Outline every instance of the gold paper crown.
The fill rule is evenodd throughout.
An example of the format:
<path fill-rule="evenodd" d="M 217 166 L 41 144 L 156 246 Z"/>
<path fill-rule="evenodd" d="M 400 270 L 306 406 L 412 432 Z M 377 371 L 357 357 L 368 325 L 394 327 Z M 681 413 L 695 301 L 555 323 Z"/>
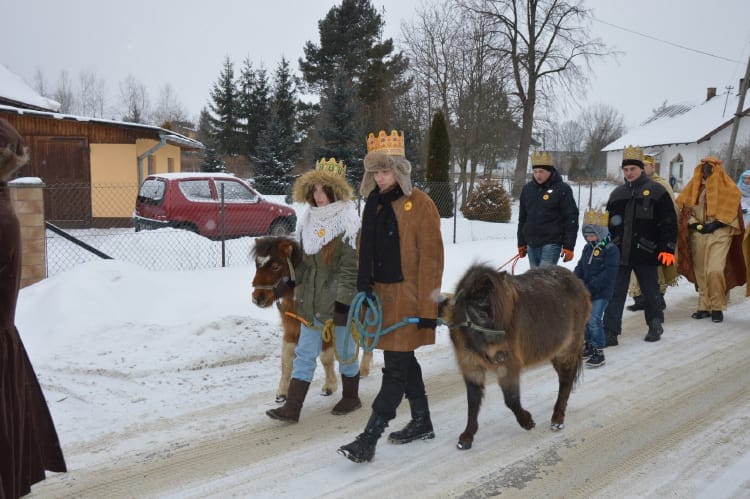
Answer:
<path fill-rule="evenodd" d="M 602 209 L 603 210 L 588 210 L 584 213 L 583 224 L 589 224 L 602 226 L 607 227 L 608 225 L 608 220 L 609 216 L 608 212 Z"/>
<path fill-rule="evenodd" d="M 538 151 L 533 153 L 531 157 L 532 167 L 545 166 L 555 166 L 551 155 L 548 152 Z"/>
<path fill-rule="evenodd" d="M 637 160 L 642 162 L 644 158 L 643 151 L 641 147 L 637 146 L 631 146 L 626 146 L 623 152 L 623 160 Z"/>
<path fill-rule="evenodd" d="M 399 134 L 396 130 L 392 130 L 389 136 L 385 131 L 381 130 L 376 138 L 373 132 L 368 134 L 367 141 L 367 152 L 380 151 L 392 156 L 405 156 L 404 133 Z"/>
<path fill-rule="evenodd" d="M 333 157 L 329 159 L 322 158 L 316 162 L 316 170 L 323 171 L 331 173 L 345 177 L 346 171 L 346 167 L 343 161 L 337 161 Z"/>
<path fill-rule="evenodd" d="M 643 156 L 643 160 L 644 164 L 648 164 L 652 166 L 655 166 L 655 158 L 653 155 L 649 154 L 644 154 Z"/>

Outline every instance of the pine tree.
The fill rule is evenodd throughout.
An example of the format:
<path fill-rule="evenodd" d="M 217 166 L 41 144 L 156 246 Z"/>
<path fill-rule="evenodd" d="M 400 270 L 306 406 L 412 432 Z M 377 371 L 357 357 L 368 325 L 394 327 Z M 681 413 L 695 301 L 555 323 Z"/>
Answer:
<path fill-rule="evenodd" d="M 409 89 L 410 81 L 404 77 L 408 62 L 401 52 L 394 54 L 393 39 L 382 40 L 384 21 L 370 0 L 342 0 L 341 5 L 332 7 L 324 18 L 318 23 L 320 42 L 319 47 L 308 40 L 304 48 L 305 59 L 300 59 L 299 64 L 305 80 L 313 91 L 322 91 L 341 71 L 350 78 L 358 98 L 362 103 L 363 128 L 376 132 L 396 118 L 396 101 Z"/>
<path fill-rule="evenodd" d="M 212 148 L 206 148 L 204 159 L 201 165 L 201 171 L 208 172 L 225 172 L 226 170 L 225 165 L 221 159 L 217 157 L 216 150 Z"/>
<path fill-rule="evenodd" d="M 209 107 L 212 114 L 210 121 L 213 133 L 213 142 L 219 154 L 235 155 L 239 153 L 239 139 L 238 132 L 239 126 L 238 122 L 239 106 L 235 85 L 233 64 L 227 56 L 217 83 L 215 83 L 210 93 L 211 101 Z"/>
<path fill-rule="evenodd" d="M 287 194 L 292 186 L 293 180 L 292 172 L 295 165 L 288 153 L 288 143 L 282 132 L 283 127 L 274 106 L 269 114 L 269 118 L 264 128 L 259 135 L 258 144 L 256 150 L 256 155 L 252 157 L 254 165 L 254 184 L 258 191 L 264 194 Z"/>
<path fill-rule="evenodd" d="M 428 153 L 426 169 L 426 178 L 428 193 L 435 203 L 442 218 L 449 218 L 453 216 L 453 201 L 449 174 L 450 162 L 450 144 L 447 127 L 443 113 L 439 111 L 434 114 L 429 133 Z"/>
<path fill-rule="evenodd" d="M 207 148 L 214 148 L 214 143 L 213 128 L 211 122 L 211 117 L 209 111 L 204 107 L 200 113 L 197 131 L 197 139 Z"/>
<path fill-rule="evenodd" d="M 296 78 L 291 74 L 288 61 L 283 56 L 274 74 L 274 93 L 273 104 L 280 135 L 279 140 L 283 141 L 285 152 L 291 160 L 295 161 L 298 151 L 298 146 L 297 119 L 296 115 L 297 105 L 297 100 Z"/>
<path fill-rule="evenodd" d="M 242 133 L 242 138 L 240 146 L 240 153 L 245 154 L 250 158 L 255 155 L 259 136 L 267 120 L 270 107 L 270 89 L 266 69 L 254 69 L 249 59 L 245 59 L 241 72 L 238 84 L 238 96 L 240 112 L 240 121 Z"/>
<path fill-rule="evenodd" d="M 363 175 L 364 134 L 358 124 L 360 106 L 347 75 L 340 71 L 324 91 L 316 128 L 317 132 L 313 154 L 316 161 L 321 158 L 335 158 L 340 161 L 344 161 L 347 167 L 347 178 L 352 185 L 358 185 Z"/>

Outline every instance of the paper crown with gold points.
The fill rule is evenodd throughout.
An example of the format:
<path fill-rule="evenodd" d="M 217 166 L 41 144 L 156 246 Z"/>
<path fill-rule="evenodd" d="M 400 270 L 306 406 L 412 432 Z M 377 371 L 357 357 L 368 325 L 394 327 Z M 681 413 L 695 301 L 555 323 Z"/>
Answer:
<path fill-rule="evenodd" d="M 550 167 L 554 166 L 554 162 L 552 157 L 549 152 L 541 151 L 537 151 L 532 154 L 531 158 L 532 168 L 546 167 Z"/>
<path fill-rule="evenodd" d="M 606 210 L 602 209 L 594 210 L 596 209 L 591 209 L 584 212 L 583 224 L 586 225 L 586 224 L 597 225 L 607 227 L 608 225 L 609 214 Z"/>
<path fill-rule="evenodd" d="M 367 140 L 367 153 L 381 151 L 392 156 L 405 156 L 404 132 L 399 135 L 398 131 L 392 130 L 389 135 L 384 130 L 380 130 L 376 138 L 375 133 L 369 133 Z"/>
<path fill-rule="evenodd" d="M 324 157 L 317 161 L 315 165 L 317 170 L 334 174 L 345 177 L 346 171 L 346 167 L 343 161 L 336 161 L 336 159 L 332 157 L 327 160 Z"/>
<path fill-rule="evenodd" d="M 631 165 L 635 165 L 639 166 L 643 169 L 644 163 L 644 156 L 642 148 L 638 146 L 630 145 L 624 148 L 623 155 L 622 166 Z"/>
<path fill-rule="evenodd" d="M 651 166 L 655 166 L 655 157 L 651 154 L 644 154 L 643 156 L 643 160 L 644 164 L 648 164 Z"/>

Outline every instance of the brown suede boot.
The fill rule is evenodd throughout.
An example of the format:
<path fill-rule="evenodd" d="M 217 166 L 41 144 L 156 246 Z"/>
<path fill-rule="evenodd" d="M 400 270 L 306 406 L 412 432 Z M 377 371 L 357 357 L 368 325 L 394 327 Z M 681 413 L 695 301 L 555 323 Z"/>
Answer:
<path fill-rule="evenodd" d="M 341 374 L 342 384 L 342 398 L 334 407 L 331 412 L 333 415 L 343 415 L 354 411 L 362 406 L 361 402 L 358 396 L 358 388 L 360 377 L 359 373 L 352 377 L 346 377 Z"/>
<path fill-rule="evenodd" d="M 286 401 L 282 407 L 266 411 L 266 414 L 273 419 L 294 423 L 298 422 L 302 406 L 308 390 L 311 383 L 297 379 L 292 378 L 289 385 Z"/>

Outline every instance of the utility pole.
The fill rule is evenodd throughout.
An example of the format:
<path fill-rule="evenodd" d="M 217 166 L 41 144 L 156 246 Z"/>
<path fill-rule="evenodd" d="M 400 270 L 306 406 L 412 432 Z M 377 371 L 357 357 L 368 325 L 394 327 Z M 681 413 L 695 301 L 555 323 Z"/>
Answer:
<path fill-rule="evenodd" d="M 732 160 L 740 121 L 743 115 L 745 95 L 747 91 L 750 78 L 750 58 L 749 56 L 745 75 L 740 86 L 738 104 L 731 132 L 726 161 L 727 168 L 731 167 L 731 172 L 732 179 L 737 179 L 737 166 Z"/>

